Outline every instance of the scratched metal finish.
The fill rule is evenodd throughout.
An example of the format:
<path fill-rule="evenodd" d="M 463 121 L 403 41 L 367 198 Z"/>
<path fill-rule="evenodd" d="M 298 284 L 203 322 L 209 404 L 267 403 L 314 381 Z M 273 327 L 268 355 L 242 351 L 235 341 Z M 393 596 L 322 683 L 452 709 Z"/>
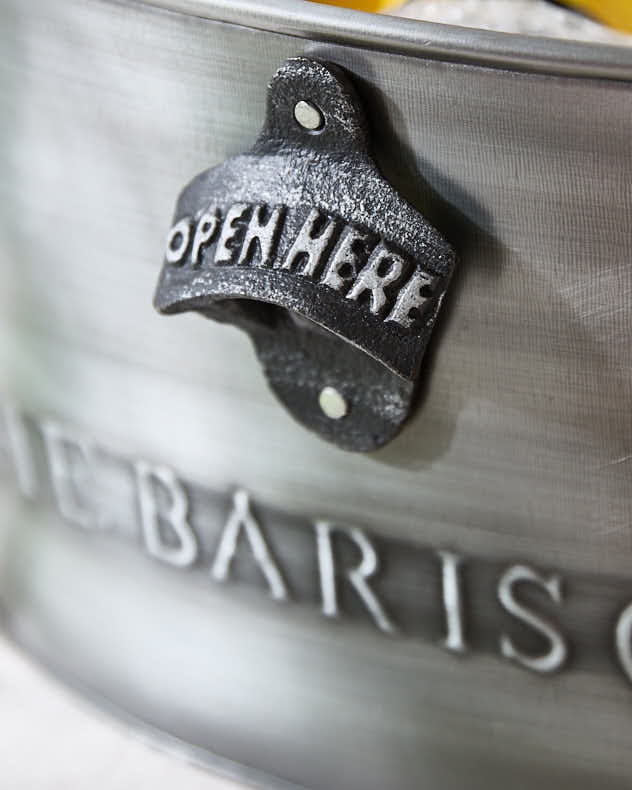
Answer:
<path fill-rule="evenodd" d="M 0 110 L 2 121 L 2 282 L 8 282 L 1 320 L 3 394 L 29 412 L 71 424 L 122 455 L 167 464 L 191 484 L 222 492 L 245 486 L 256 502 L 281 513 L 357 526 L 390 542 L 455 550 L 476 566 L 495 568 L 519 562 L 564 576 L 567 595 L 606 596 L 610 607 L 584 606 L 585 618 L 569 618 L 600 658 L 581 661 L 581 638 L 566 670 L 547 678 L 518 668 L 486 648 L 456 658 L 429 639 L 384 636 L 365 616 L 332 622 L 300 604 L 281 605 L 250 587 L 213 585 L 206 567 L 175 574 L 120 541 L 70 528 L 30 504 L 3 511 L 2 602 L 12 635 L 86 692 L 190 743 L 200 753 L 217 753 L 281 780 L 319 788 L 506 787 L 628 787 L 632 769 L 629 726 L 632 688 L 613 655 L 616 613 L 632 598 L 630 369 L 632 87 L 620 70 L 617 81 L 505 70 L 389 51 L 294 37 L 136 5 L 62 1 L 28 6 L 5 2 L 0 12 Z M 247 148 L 263 122 L 266 81 L 284 60 L 299 55 L 326 60 L 347 69 L 367 106 L 377 162 L 388 180 L 456 246 L 461 262 L 424 364 L 425 384 L 415 417 L 386 449 L 366 456 L 341 453 L 296 425 L 267 390 L 246 337 L 230 327 L 208 325 L 192 317 L 166 322 L 153 313 L 151 300 L 174 198 L 188 177 Z M 474 629 L 499 605 L 486 574 L 465 601 Z M 392 595 L 397 611 L 412 601 L 402 585 Z M 301 563 L 300 548 L 287 543 L 287 563 Z M 202 521 L 223 517 L 210 507 L 198 513 Z M 564 625 L 570 615 L 552 609 Z"/>

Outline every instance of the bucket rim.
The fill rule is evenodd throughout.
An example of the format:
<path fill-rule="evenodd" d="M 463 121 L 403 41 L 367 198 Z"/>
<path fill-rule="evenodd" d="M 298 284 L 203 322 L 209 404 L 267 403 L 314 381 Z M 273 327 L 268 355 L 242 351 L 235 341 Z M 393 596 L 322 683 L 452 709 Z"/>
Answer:
<path fill-rule="evenodd" d="M 349 45 L 412 57 L 535 73 L 628 81 L 632 80 L 632 46 L 570 40 L 462 27 L 362 11 L 299 0 L 141 0 L 142 4 L 196 17 L 306 39 Z"/>

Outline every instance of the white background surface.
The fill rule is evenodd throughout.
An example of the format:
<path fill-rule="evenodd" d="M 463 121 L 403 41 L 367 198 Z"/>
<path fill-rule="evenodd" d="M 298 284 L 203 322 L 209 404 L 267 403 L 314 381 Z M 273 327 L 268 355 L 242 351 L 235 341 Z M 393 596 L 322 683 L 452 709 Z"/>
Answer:
<path fill-rule="evenodd" d="M 145 743 L 132 728 L 99 711 L 60 685 L 14 647 L 0 637 L 0 787 L 4 790 L 123 790 L 160 790 L 164 788 L 181 790 L 244 790 L 244 786 L 216 777 L 199 767 L 186 762 L 184 757 L 165 753 Z"/>

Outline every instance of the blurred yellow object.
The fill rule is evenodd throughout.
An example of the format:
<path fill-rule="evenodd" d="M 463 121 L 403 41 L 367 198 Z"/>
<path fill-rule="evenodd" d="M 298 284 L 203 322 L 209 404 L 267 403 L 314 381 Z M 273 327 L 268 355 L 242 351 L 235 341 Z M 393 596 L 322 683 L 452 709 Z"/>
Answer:
<path fill-rule="evenodd" d="M 632 32 L 632 0 L 562 0 L 563 4 L 578 9 L 602 23 L 611 27 L 628 32 Z M 399 4 L 398 0 L 312 0 L 328 4 L 342 6 L 350 8 L 368 11 L 380 11 Z"/>
<path fill-rule="evenodd" d="M 316 1 L 332 5 L 342 6 L 359 10 L 370 11 L 380 11 L 397 4 L 397 0 L 314 0 Z"/>
<path fill-rule="evenodd" d="M 614 28 L 627 32 L 632 32 L 632 0 L 567 0 L 566 4 L 584 12 L 600 22 Z"/>

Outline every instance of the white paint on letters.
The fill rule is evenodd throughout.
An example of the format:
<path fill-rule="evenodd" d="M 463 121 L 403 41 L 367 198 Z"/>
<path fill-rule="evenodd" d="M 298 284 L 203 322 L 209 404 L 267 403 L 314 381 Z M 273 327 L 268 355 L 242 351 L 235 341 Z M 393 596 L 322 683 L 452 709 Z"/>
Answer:
<path fill-rule="evenodd" d="M 181 262 L 189 245 L 191 232 L 191 222 L 190 218 L 183 218 L 172 227 L 168 235 L 167 240 L 165 257 L 167 262 L 171 264 L 177 264 Z"/>
<path fill-rule="evenodd" d="M 192 566 L 198 555 L 198 544 L 196 536 L 188 521 L 188 498 L 184 487 L 170 468 L 163 466 L 153 466 L 143 461 L 136 461 L 134 465 L 137 483 L 137 489 L 142 529 L 147 549 L 150 555 L 170 565 L 182 568 Z M 161 531 L 161 524 L 167 525 L 177 538 L 177 545 L 171 545 L 166 542 Z M 158 486 L 162 488 L 169 498 L 169 507 L 162 509 L 156 495 Z"/>
<path fill-rule="evenodd" d="M 294 266 L 297 258 L 307 258 L 300 270 L 300 274 L 307 277 L 313 277 L 319 266 L 336 229 L 336 222 L 330 218 L 326 218 L 324 224 L 318 235 L 314 237 L 314 231 L 318 221 L 322 221 L 323 217 L 317 209 L 312 208 L 307 218 L 286 257 L 282 265 L 283 269 L 291 270 Z"/>
<path fill-rule="evenodd" d="M 316 533 L 317 549 L 322 605 L 322 613 L 328 617 L 336 617 L 340 615 L 337 594 L 335 565 L 332 541 L 332 531 L 339 531 L 351 539 L 361 551 L 361 561 L 355 568 L 347 569 L 345 574 L 374 620 L 380 630 L 391 633 L 397 630 L 386 614 L 375 594 L 366 581 L 377 572 L 379 563 L 375 549 L 363 531 L 357 528 L 345 529 L 334 527 L 330 522 L 320 520 L 313 523 Z"/>
<path fill-rule="evenodd" d="M 348 225 L 343 232 L 338 242 L 321 280 L 322 284 L 326 285 L 334 290 L 340 290 L 347 282 L 355 279 L 361 266 L 358 248 L 364 250 L 368 240 L 368 234 Z M 348 277 L 342 276 L 341 272 L 347 266 L 351 272 Z"/>
<path fill-rule="evenodd" d="M 456 652 L 465 652 L 467 648 L 464 633 L 464 626 L 463 605 L 461 589 L 460 568 L 462 561 L 461 556 L 450 551 L 438 550 L 437 554 L 442 561 L 442 598 L 445 616 L 446 634 L 442 644 L 446 649 Z"/>
<path fill-rule="evenodd" d="M 615 644 L 618 659 L 628 679 L 632 682 L 632 602 L 624 608 L 619 617 L 616 624 L 615 635 Z"/>
<path fill-rule="evenodd" d="M 553 626 L 518 602 L 514 595 L 514 586 L 519 583 L 532 583 L 545 590 L 555 603 L 560 604 L 562 600 L 562 582 L 559 574 L 553 574 L 547 578 L 529 567 L 522 565 L 515 565 L 508 568 L 500 579 L 498 589 L 499 600 L 505 610 L 541 634 L 551 645 L 548 652 L 540 656 L 531 656 L 517 649 L 508 635 L 502 634 L 500 640 L 500 652 L 503 657 L 539 673 L 551 673 L 561 668 L 567 659 L 568 649 L 564 638 Z"/>
<path fill-rule="evenodd" d="M 23 496 L 29 499 L 35 499 L 38 488 L 37 475 L 31 447 L 25 423 L 21 413 L 12 404 L 5 404 L 3 409 L 10 451 L 12 457 L 19 489 Z"/>
<path fill-rule="evenodd" d="M 420 311 L 431 296 L 423 294 L 424 289 L 433 286 L 438 279 L 417 269 L 413 274 L 408 282 L 401 290 L 398 295 L 394 306 L 392 310 L 385 320 L 397 322 L 404 327 L 409 327 L 416 321 L 410 314 L 412 310 Z"/>
<path fill-rule="evenodd" d="M 220 216 L 218 210 L 214 208 L 209 208 L 206 212 L 201 215 L 198 221 L 194 238 L 191 255 L 191 262 L 194 267 L 199 265 L 199 259 L 201 250 L 212 241 L 217 231 L 220 221 Z"/>
<path fill-rule="evenodd" d="M 370 309 L 372 313 L 377 314 L 387 301 L 384 289 L 400 277 L 405 267 L 405 262 L 402 257 L 388 249 L 384 243 L 380 243 L 371 254 L 366 265 L 362 270 L 346 298 L 352 300 L 357 300 L 365 291 L 369 291 L 371 300 Z M 389 266 L 383 275 L 381 271 L 384 265 Z"/>
<path fill-rule="evenodd" d="M 271 262 L 274 256 L 276 239 L 284 212 L 284 206 L 277 206 L 270 211 L 267 221 L 263 220 L 266 209 L 265 205 L 257 205 L 253 207 L 251 218 L 246 229 L 239 257 L 237 263 L 241 265 L 254 261 L 258 249 L 260 265 L 265 266 Z"/>
<path fill-rule="evenodd" d="M 93 507 L 88 507 L 84 502 L 94 502 L 94 479 L 92 473 L 91 458 L 94 452 L 94 446 L 84 438 L 69 432 L 53 421 L 45 420 L 40 423 L 40 427 L 44 441 L 54 495 L 58 509 L 63 518 L 72 523 L 87 529 L 93 529 L 99 526 L 96 512 Z M 81 492 L 82 503 L 77 496 Z"/>
<path fill-rule="evenodd" d="M 267 545 L 260 526 L 254 517 L 250 508 L 249 497 L 246 491 L 240 489 L 235 492 L 233 498 L 233 506 L 227 522 L 222 533 L 216 555 L 211 570 L 211 575 L 216 581 L 223 582 L 228 578 L 231 564 L 236 552 L 239 536 L 243 528 L 254 557 L 264 576 L 269 586 L 272 598 L 279 601 L 288 599 L 288 592 L 282 576 Z"/>
<path fill-rule="evenodd" d="M 234 250 L 228 246 L 229 242 L 234 238 L 237 233 L 237 228 L 234 227 L 234 222 L 241 218 L 248 209 L 248 205 L 244 203 L 236 203 L 230 207 L 227 213 L 222 227 L 215 254 L 214 264 L 228 264 L 233 262 L 233 256 Z"/>

